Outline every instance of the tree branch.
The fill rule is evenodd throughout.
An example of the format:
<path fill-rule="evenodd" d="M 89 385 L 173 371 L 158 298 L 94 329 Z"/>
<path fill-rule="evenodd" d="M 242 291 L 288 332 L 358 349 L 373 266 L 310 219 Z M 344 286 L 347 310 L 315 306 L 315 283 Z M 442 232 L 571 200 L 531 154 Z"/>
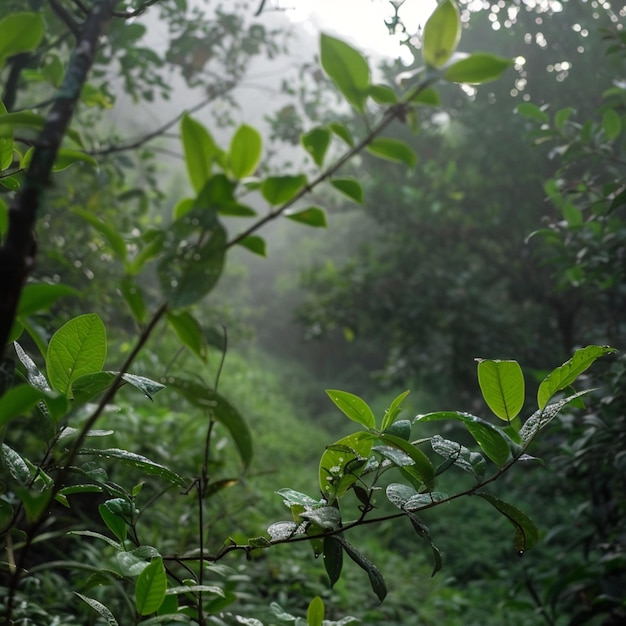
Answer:
<path fill-rule="evenodd" d="M 31 163 L 26 174 L 22 188 L 16 196 L 9 210 L 9 227 L 4 244 L 0 249 L 0 351 L 4 351 L 16 313 L 22 289 L 28 275 L 34 266 L 36 254 L 34 227 L 44 191 L 49 183 L 49 177 L 60 146 L 71 120 L 83 86 L 94 60 L 101 32 L 111 17 L 118 0 L 100 0 L 84 22 L 74 55 L 37 142 Z"/>

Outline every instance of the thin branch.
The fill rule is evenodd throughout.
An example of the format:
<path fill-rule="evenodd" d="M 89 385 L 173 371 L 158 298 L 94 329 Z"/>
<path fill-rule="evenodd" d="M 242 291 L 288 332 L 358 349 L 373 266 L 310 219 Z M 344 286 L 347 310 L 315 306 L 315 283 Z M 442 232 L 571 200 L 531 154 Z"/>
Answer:
<path fill-rule="evenodd" d="M 78 41 L 80 35 L 80 26 L 73 17 L 58 0 L 49 0 L 49 3 L 53 11 L 66 26 Z"/>
<path fill-rule="evenodd" d="M 183 115 L 193 113 L 203 108 L 219 97 L 230 91 L 235 87 L 236 83 L 230 81 L 221 89 L 211 92 L 207 97 L 188 109 L 179 114 L 155 130 L 129 143 L 120 145 L 115 145 L 100 149 L 93 150 L 88 152 L 91 156 L 105 156 L 110 154 L 134 150 L 151 141 L 162 136 L 171 128 L 180 121 Z"/>

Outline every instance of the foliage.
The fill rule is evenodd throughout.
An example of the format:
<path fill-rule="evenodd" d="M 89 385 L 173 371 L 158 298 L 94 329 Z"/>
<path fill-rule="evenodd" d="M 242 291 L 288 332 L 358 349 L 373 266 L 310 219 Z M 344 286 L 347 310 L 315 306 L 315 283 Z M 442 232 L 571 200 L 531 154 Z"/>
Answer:
<path fill-rule="evenodd" d="M 613 349 L 595 344 L 581 349 L 540 383 L 537 409 L 523 424 L 518 416 L 524 402 L 525 379 L 516 361 L 481 360 L 478 375 L 484 399 L 502 425 L 463 412 L 437 411 L 407 421 L 401 413 L 404 391 L 378 416 L 360 396 L 332 388 L 328 397 L 359 429 L 328 445 L 320 456 L 318 476 L 319 499 L 289 487 L 277 491 L 292 519 L 272 523 L 265 534 L 246 538 L 235 526 L 224 542 L 212 538 L 228 490 L 245 481 L 253 462 L 253 434 L 242 414 L 221 392 L 220 382 L 228 339 L 203 324 L 201 301 L 213 292 L 235 245 L 262 256 L 268 247 L 257 231 L 281 217 L 315 228 L 326 224 L 325 212 L 304 198 L 325 184 L 359 204 L 368 196 L 364 183 L 343 169 L 365 150 L 377 158 L 413 167 L 417 157 L 407 141 L 383 135 L 394 122 L 413 121 L 435 82 L 482 83 L 499 77 L 511 62 L 483 52 L 457 57 L 461 16 L 453 0 L 442 1 L 425 27 L 422 50 L 425 67 L 402 84 L 372 85 L 368 60 L 348 44 L 325 34 L 321 39 L 320 64 L 348 104 L 369 119 L 360 135 L 340 123 L 321 125 L 307 133 L 302 146 L 321 170 L 317 173 L 266 172 L 260 167 L 266 147 L 261 133 L 248 124 L 238 125 L 226 147 L 189 111 L 177 118 L 192 196 L 180 198 L 165 221 L 143 205 L 161 197 L 150 154 L 141 155 L 142 145 L 166 132 L 171 123 L 134 142 L 100 147 L 103 111 L 114 98 L 110 69 L 118 70 L 129 96 L 144 101 L 171 93 L 161 71 L 166 63 L 179 69 L 187 84 L 206 87 L 209 101 L 239 79 L 252 56 L 277 51 L 271 37 L 257 24 L 242 32 L 242 20 L 218 8 L 210 20 L 182 0 L 140 3 L 106 0 L 86 5 L 56 1 L 21 12 L 13 1 L 0 31 L 17 33 L 0 44 L 6 87 L 0 118 L 0 180 L 10 202 L 1 201 L 3 245 L 0 251 L 0 330 L 2 343 L 14 344 L 2 362 L 0 410 L 2 483 L 0 525 L 7 560 L 2 563 L 2 613 L 6 621 L 65 623 L 227 623 L 225 609 L 237 599 L 237 576 L 219 561 L 237 551 L 252 559 L 280 544 L 308 543 L 323 562 L 331 587 L 341 579 L 345 555 L 366 573 L 374 595 L 382 602 L 389 589 L 379 568 L 346 538 L 358 527 L 406 520 L 432 552 L 434 576 L 443 566 L 440 552 L 420 514 L 464 496 L 477 495 L 512 524 L 514 549 L 521 555 L 539 542 L 538 529 L 523 511 L 484 489 L 529 455 L 528 448 L 564 407 L 588 392 L 568 390 L 586 368 Z M 76 291 L 43 271 L 39 281 L 32 279 L 38 216 L 49 229 L 69 211 L 90 227 L 87 239 L 72 231 L 72 254 L 80 255 L 93 242 L 101 257 L 87 268 L 90 273 L 116 267 L 106 306 L 126 306 L 125 313 L 99 315 L 89 299 L 50 315 L 52 308 Z M 150 440 L 130 451 L 125 444 L 99 444 L 116 433 L 99 427 L 118 402 L 122 420 L 133 418 L 133 405 L 141 401 L 158 407 L 188 457 L 179 459 Z M 171 32 L 170 46 L 163 57 L 137 44 L 147 30 L 140 18 L 156 3 Z M 412 440 L 412 427 L 443 420 L 459 421 L 473 440 L 471 447 L 438 434 Z M 304 618 L 272 605 L 276 619 L 315 626 L 327 623 L 324 599 L 316 595 L 308 604 Z M 136 149 L 146 162 L 148 194 L 127 170 L 133 164 L 115 155 Z M 438 490 L 442 478 L 455 469 L 469 474 L 474 484 L 450 493 Z M 201 76 L 214 53 L 221 59 L 227 79 L 206 84 Z M 140 201 L 138 212 L 99 211 L 101 204 L 115 199 Z M 70 199 L 43 193 L 50 180 L 70 186 Z M 178 506 L 155 504 L 182 491 L 185 513 L 177 518 Z M 147 346 L 162 326 L 167 328 L 161 351 Z M 233 217 L 249 220 L 231 237 L 225 221 Z M 333 161 L 328 150 L 339 139 L 350 146 Z M 186 522 L 194 529 L 171 537 L 163 530 Z M 171 353 L 184 350 L 195 365 L 184 368 Z M 57 571 L 67 572 L 73 591 L 70 599 Z M 22 79 L 35 83 L 34 96 L 21 94 Z M 267 210 L 261 216 L 247 194 L 256 194 Z M 96 110 L 75 119 L 74 108 L 80 104 Z M 105 369 L 111 351 L 122 364 L 113 370 Z M 212 372 L 206 363 L 214 347 L 219 359 Z M 262 624 L 258 618 L 235 616 L 237 623 Z M 299 464 L 309 443 L 304 440 L 297 451 Z M 63 172 L 70 167 L 80 174 L 75 182 Z M 333 623 L 348 624 L 355 618 L 345 617 Z"/>

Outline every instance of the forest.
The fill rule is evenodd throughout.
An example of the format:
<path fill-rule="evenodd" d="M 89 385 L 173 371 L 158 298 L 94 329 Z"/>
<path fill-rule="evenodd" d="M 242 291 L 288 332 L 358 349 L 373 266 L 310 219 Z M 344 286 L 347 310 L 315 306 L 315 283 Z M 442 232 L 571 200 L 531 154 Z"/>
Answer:
<path fill-rule="evenodd" d="M 0 26 L 0 624 L 27 626 L 233 625 L 294 626 L 619 626 L 626 618 L 626 4 L 607 0 L 437 0 L 417 23 L 407 11 L 422 0 L 349 0 L 354 23 L 367 20 L 361 6 L 384 6 L 380 35 L 398 44 L 395 57 L 350 37 L 345 22 L 316 33 L 291 18 L 288 0 L 1 0 Z"/>

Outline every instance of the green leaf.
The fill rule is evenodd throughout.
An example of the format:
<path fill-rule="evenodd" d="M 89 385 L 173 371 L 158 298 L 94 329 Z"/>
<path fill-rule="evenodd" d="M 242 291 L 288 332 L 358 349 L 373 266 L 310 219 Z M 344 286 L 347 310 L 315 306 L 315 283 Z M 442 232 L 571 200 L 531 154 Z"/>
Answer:
<path fill-rule="evenodd" d="M 382 575 L 376 566 L 359 552 L 340 535 L 338 539 L 342 545 L 347 555 L 360 567 L 367 572 L 372 589 L 378 598 L 379 602 L 383 602 L 387 594 L 387 589 L 386 584 Z"/>
<path fill-rule="evenodd" d="M 17 314 L 19 316 L 29 316 L 42 311 L 48 311 L 53 304 L 59 299 L 66 296 L 80 296 L 80 292 L 73 288 L 63 284 L 33 283 L 25 286 L 21 294 Z"/>
<path fill-rule="evenodd" d="M 0 128 L 5 125 L 14 128 L 29 128 L 40 131 L 42 130 L 46 122 L 46 117 L 35 113 L 31 111 L 26 110 L 24 111 L 13 112 L 0 115 Z M 79 133 L 70 128 L 66 130 L 67 137 L 73 140 L 78 145 L 82 147 L 83 145 L 82 139 Z"/>
<path fill-rule="evenodd" d="M 335 405 L 350 419 L 370 429 L 374 428 L 376 424 L 375 416 L 367 403 L 359 397 L 348 392 L 329 389 L 325 391 Z"/>
<path fill-rule="evenodd" d="M 99 615 L 103 618 L 108 626 L 119 626 L 116 620 L 113 615 L 107 607 L 98 601 L 83 595 L 83 594 L 76 592 L 72 592 L 82 600 Z"/>
<path fill-rule="evenodd" d="M 457 420 L 463 422 L 474 439 L 486 454 L 498 467 L 502 467 L 511 457 L 511 446 L 513 445 L 500 430 L 488 422 L 470 414 L 466 413 L 447 411 L 441 411 L 418 416 L 415 421 L 420 421 Z"/>
<path fill-rule="evenodd" d="M 128 305 L 134 318 L 137 322 L 142 323 L 146 320 L 147 310 L 141 289 L 137 285 L 133 278 L 129 276 L 124 276 L 120 283 L 120 290 L 124 299 Z"/>
<path fill-rule="evenodd" d="M 307 185 L 307 178 L 304 174 L 294 176 L 271 176 L 262 181 L 261 188 L 261 192 L 264 198 L 272 205 L 280 205 L 290 201 Z"/>
<path fill-rule="evenodd" d="M 307 610 L 307 626 L 322 626 L 325 613 L 325 609 L 323 601 L 319 596 L 316 596 L 310 603 Z"/>
<path fill-rule="evenodd" d="M 78 208 L 74 208 L 73 212 L 100 232 L 117 257 L 122 261 L 126 261 L 127 251 L 126 243 L 116 228 L 107 224 L 96 215 L 88 211 Z"/>
<path fill-rule="evenodd" d="M 383 84 L 377 84 L 375 85 L 371 85 L 369 89 L 369 95 L 377 104 L 394 104 L 398 102 L 398 97 L 394 90 L 388 86 Z"/>
<path fill-rule="evenodd" d="M 41 15 L 37 13 L 18 12 L 6 16 L 0 22 L 0 70 L 7 58 L 16 54 L 33 50 L 38 47 L 44 35 L 44 21 Z"/>
<path fill-rule="evenodd" d="M 150 559 L 160 556 L 157 550 L 151 546 L 141 546 L 131 551 L 122 551 L 115 555 L 120 571 L 126 576 L 134 577 L 139 575 L 148 567 Z"/>
<path fill-rule="evenodd" d="M 305 508 L 319 507 L 320 501 L 314 499 L 307 495 L 289 488 L 285 488 L 276 491 L 275 493 L 283 497 L 284 503 L 287 507 L 291 507 L 294 505 L 299 505 Z"/>
<path fill-rule="evenodd" d="M 538 410 L 530 417 L 526 421 L 520 429 L 519 434 L 520 439 L 524 444 L 528 444 L 537 433 L 548 425 L 556 416 L 563 407 L 577 399 L 593 391 L 589 389 L 571 395 L 556 402 L 548 405 L 543 408 Z"/>
<path fill-rule="evenodd" d="M 329 123 L 330 130 L 336 135 L 342 139 L 345 143 L 352 147 L 354 146 L 354 141 L 352 136 L 350 132 L 346 126 L 340 123 L 336 122 Z"/>
<path fill-rule="evenodd" d="M 266 248 L 266 241 L 262 237 L 255 235 L 249 235 L 238 241 L 238 245 L 242 246 L 254 254 L 264 257 L 268 256 L 267 255 Z"/>
<path fill-rule="evenodd" d="M 127 521 L 109 506 L 110 501 L 108 501 L 99 505 L 98 509 L 102 519 L 113 534 L 120 542 L 124 542 L 127 536 L 128 526 Z"/>
<path fill-rule="evenodd" d="M 82 376 L 98 372 L 102 369 L 105 361 L 107 350 L 105 326 L 97 314 L 84 314 L 71 320 L 61 327 L 52 337 L 49 344 L 46 358 L 48 379 L 52 387 L 64 394 L 70 395 L 72 382 Z"/>
<path fill-rule="evenodd" d="M 119 372 L 109 371 L 103 371 L 77 378 L 72 385 L 72 392 L 76 406 L 93 400 L 102 394 L 110 385 L 117 376 Z M 134 387 L 144 394 L 148 399 L 153 400 L 153 395 L 163 389 L 164 385 L 145 377 L 124 373 L 122 376 L 122 383 L 127 383 Z"/>
<path fill-rule="evenodd" d="M 447 459 L 460 468 L 478 478 L 484 475 L 486 470 L 486 462 L 483 456 L 479 453 L 470 451 L 468 448 L 459 443 L 445 439 L 439 435 L 436 435 L 431 438 L 431 446 L 434 452 Z"/>
<path fill-rule="evenodd" d="M 186 113 L 181 120 L 181 136 L 186 165 L 190 180 L 195 191 L 199 192 L 210 178 L 213 163 L 219 155 L 221 151 L 206 128 L 199 122 Z"/>
<path fill-rule="evenodd" d="M 602 127 L 606 138 L 610 141 L 615 140 L 620 135 L 622 128 L 621 116 L 619 114 L 615 109 L 609 109 L 604 112 L 602 119 Z"/>
<path fill-rule="evenodd" d="M 229 432 L 237 448 L 245 469 L 249 466 L 253 456 L 253 450 L 252 435 L 246 422 L 234 406 L 212 389 L 198 382 L 183 379 L 173 378 L 167 381 L 169 386 L 175 387 L 193 405 L 205 411 L 209 417 L 221 423 Z"/>
<path fill-rule="evenodd" d="M 456 50 L 461 34 L 461 23 L 458 8 L 452 0 L 446 0 L 437 7 L 424 26 L 422 41 L 422 53 L 425 64 L 437 68 L 444 65 Z"/>
<path fill-rule="evenodd" d="M 320 168 L 323 164 L 324 159 L 331 140 L 331 131 L 325 127 L 316 127 L 301 137 L 301 142 L 306 151 L 311 155 L 316 165 Z"/>
<path fill-rule="evenodd" d="M 330 581 L 331 589 L 340 578 L 343 565 L 343 551 L 342 544 L 333 536 L 325 536 L 323 543 L 323 555 L 324 565 Z"/>
<path fill-rule="evenodd" d="M 525 395 L 525 386 L 523 374 L 518 362 L 511 360 L 495 360 L 479 359 L 478 364 L 478 378 L 483 397 L 486 403 L 496 416 L 503 420 L 510 421 L 518 415 L 523 406 Z"/>
<path fill-rule="evenodd" d="M 512 65 L 513 61 L 509 59 L 486 53 L 474 52 L 467 57 L 453 63 L 446 68 L 444 75 L 444 79 L 452 82 L 474 84 L 481 84 L 492 81 L 497 79 Z"/>
<path fill-rule="evenodd" d="M 200 300 L 211 291 L 218 281 L 223 268 L 226 249 L 226 232 L 216 217 L 216 212 L 205 197 L 207 185 L 196 199 L 196 207 L 172 224 L 166 233 L 163 245 L 163 250 L 157 269 L 162 291 L 172 308 L 183 308 Z"/>
<path fill-rule="evenodd" d="M 128 451 L 115 448 L 101 449 L 84 448 L 80 450 L 79 454 L 95 456 L 99 458 L 110 459 L 115 459 L 138 470 L 144 474 L 156 476 L 162 478 L 175 485 L 182 487 L 186 486 L 186 481 L 180 476 L 168 468 L 149 459 L 141 455 Z"/>
<path fill-rule="evenodd" d="M 496 497 L 484 492 L 478 492 L 475 494 L 486 500 L 508 519 L 515 529 L 515 548 L 520 556 L 536 545 L 539 539 L 539 535 L 538 530 L 534 524 L 527 515 L 515 507 L 503 501 Z"/>
<path fill-rule="evenodd" d="M 200 324 L 189 312 L 185 311 L 179 312 L 168 312 L 167 317 L 168 323 L 174 330 L 180 342 L 186 347 L 202 361 L 206 363 L 207 355 L 207 347 Z"/>
<path fill-rule="evenodd" d="M 416 471 L 416 475 L 428 491 L 434 486 L 435 470 L 431 462 L 422 450 L 410 442 L 387 432 L 380 434 L 380 439 L 386 443 L 400 450 L 409 456 L 414 462 L 413 466 Z"/>
<path fill-rule="evenodd" d="M 364 199 L 363 188 L 359 181 L 350 177 L 344 178 L 334 178 L 330 180 L 331 185 L 348 197 L 359 204 L 363 204 Z"/>
<path fill-rule="evenodd" d="M 333 506 L 325 506 L 301 512 L 300 517 L 305 520 L 307 520 L 318 526 L 323 531 L 334 531 L 339 529 L 341 525 L 341 518 L 339 509 Z"/>
<path fill-rule="evenodd" d="M 81 151 L 64 148 L 60 148 L 57 154 L 52 170 L 56 172 L 65 170 L 76 163 L 83 162 L 96 168 L 99 166 L 98 161 L 90 155 Z"/>
<path fill-rule="evenodd" d="M 541 124 L 549 124 L 549 118 L 547 114 L 541 109 L 533 103 L 521 103 L 517 105 L 516 110 L 519 114 L 529 119 L 537 122 Z"/>
<path fill-rule="evenodd" d="M 391 138 L 383 137 L 375 137 L 367 147 L 367 151 L 376 156 L 390 161 L 405 164 L 408 168 L 413 169 L 417 162 L 417 156 L 414 150 L 407 144 L 403 141 Z"/>
<path fill-rule="evenodd" d="M 428 529 L 425 525 L 414 513 L 406 512 L 406 513 L 419 537 L 425 540 L 431 547 L 434 561 L 433 570 L 431 574 L 431 577 L 436 575 L 443 567 L 442 557 L 439 548 L 433 543 Z"/>
<path fill-rule="evenodd" d="M 29 415 L 33 407 L 45 397 L 45 392 L 26 384 L 22 384 L 12 388 L 5 392 L 0 398 L 0 428 L 14 418 Z"/>
<path fill-rule="evenodd" d="M 167 579 L 162 557 L 155 557 L 150 563 L 142 572 L 137 579 L 135 590 L 135 600 L 136 608 L 139 614 L 144 616 L 156 612 L 162 603 L 165 597 L 167 586 Z"/>
<path fill-rule="evenodd" d="M 441 106 L 441 98 L 438 92 L 432 88 L 419 89 L 418 93 L 409 100 L 410 103 L 414 104 L 430 106 Z"/>
<path fill-rule="evenodd" d="M 368 62 L 359 52 L 344 42 L 322 33 L 320 45 L 320 59 L 322 67 L 345 98 L 351 104 L 360 112 L 364 112 L 366 100 L 368 96 L 370 73 Z"/>
<path fill-rule="evenodd" d="M 543 409 L 551 398 L 558 392 L 573 384 L 580 375 L 585 371 L 600 357 L 609 354 L 615 353 L 616 350 L 608 346 L 591 345 L 577 350 L 573 356 L 562 365 L 554 370 L 544 378 L 539 387 L 537 395 L 537 400 L 539 409 Z"/>
<path fill-rule="evenodd" d="M 385 412 L 382 422 L 381 426 L 381 430 L 385 431 L 394 423 L 401 411 L 400 405 L 410 392 L 408 390 L 395 397 L 389 408 Z"/>
<path fill-rule="evenodd" d="M 313 227 L 327 227 L 326 212 L 322 209 L 316 206 L 312 206 L 301 210 L 287 211 L 284 213 L 285 217 L 302 224 Z"/>
<path fill-rule="evenodd" d="M 17 481 L 20 485 L 25 486 L 29 485 L 31 480 L 31 472 L 27 464 L 21 456 L 13 449 L 4 443 L 0 445 L 0 455 L 1 465 L 6 469 L 13 479 Z"/>
<path fill-rule="evenodd" d="M 262 150 L 262 138 L 259 132 L 254 128 L 244 124 L 239 127 L 232 138 L 230 146 L 229 160 L 230 168 L 235 178 L 240 179 L 252 175 L 255 171 L 261 158 Z"/>
<path fill-rule="evenodd" d="M 343 496 L 358 478 L 371 452 L 373 440 L 369 433 L 362 431 L 347 436 L 327 447 L 321 458 L 319 468 L 319 480 L 321 492 L 326 500 L 330 503 Z"/>
<path fill-rule="evenodd" d="M 554 116 L 554 124 L 557 129 L 562 132 L 566 122 L 571 116 L 575 111 L 575 109 L 571 107 L 565 107 L 556 112 Z"/>

